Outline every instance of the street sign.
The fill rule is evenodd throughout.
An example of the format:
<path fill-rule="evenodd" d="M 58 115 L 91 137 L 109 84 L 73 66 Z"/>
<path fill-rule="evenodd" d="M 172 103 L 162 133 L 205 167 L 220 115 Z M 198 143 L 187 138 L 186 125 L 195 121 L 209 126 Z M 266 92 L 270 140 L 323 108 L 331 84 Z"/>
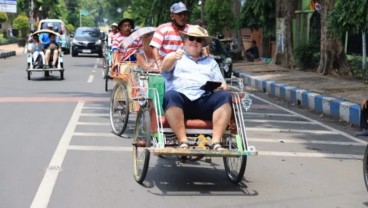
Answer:
<path fill-rule="evenodd" d="M 80 14 L 83 15 L 88 15 L 89 13 L 89 11 L 84 9 L 82 9 L 81 11 L 80 9 Z"/>

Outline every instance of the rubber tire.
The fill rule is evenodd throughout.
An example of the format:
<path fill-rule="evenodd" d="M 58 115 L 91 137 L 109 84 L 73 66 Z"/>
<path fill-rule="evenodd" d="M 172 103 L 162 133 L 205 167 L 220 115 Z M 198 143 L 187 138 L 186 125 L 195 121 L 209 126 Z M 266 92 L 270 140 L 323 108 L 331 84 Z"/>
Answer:
<path fill-rule="evenodd" d="M 27 79 L 30 80 L 31 80 L 31 71 L 27 71 Z"/>
<path fill-rule="evenodd" d="M 247 156 L 242 156 L 238 157 L 225 157 L 223 158 L 225 169 L 226 174 L 229 179 L 232 183 L 237 184 L 242 180 L 245 172 L 247 161 Z M 229 161 L 235 159 L 239 159 L 240 161 L 240 166 L 237 171 L 238 172 L 234 174 L 230 168 Z"/>
<path fill-rule="evenodd" d="M 120 82 L 116 84 L 111 94 L 110 101 L 110 121 L 112 129 L 112 133 L 113 133 L 116 135 L 121 136 L 124 132 L 127 126 L 127 125 L 129 118 L 129 105 L 130 107 L 129 100 L 129 95 L 126 86 L 122 83 Z M 119 121 L 123 123 L 121 129 L 118 129 L 115 124 L 114 120 L 115 98 L 116 97 L 115 94 L 119 93 L 119 87 L 124 93 L 122 102 L 123 101 L 125 101 L 125 106 L 128 106 L 125 111 L 124 115 L 121 115 L 121 117 Z"/>
<path fill-rule="evenodd" d="M 151 134 L 150 130 L 151 126 L 150 121 L 150 114 L 147 108 L 142 108 L 138 111 L 137 116 L 133 138 L 133 151 L 133 172 L 134 178 L 138 183 L 142 183 L 144 180 L 147 174 L 149 166 L 150 155 L 150 151 L 148 149 L 144 149 L 142 154 L 138 154 L 141 147 L 138 147 L 138 141 L 144 140 L 145 142 L 145 147 L 150 147 L 151 145 Z M 143 163 L 141 169 L 137 166 L 139 161 L 143 161 Z"/>
<path fill-rule="evenodd" d="M 364 156 L 363 165 L 363 172 L 364 180 L 367 191 L 368 191 L 368 145 L 367 145 Z"/>
<path fill-rule="evenodd" d="M 72 57 L 74 57 L 78 56 L 78 52 L 77 52 L 73 50 L 72 51 Z"/>
<path fill-rule="evenodd" d="M 247 156 L 241 156 L 239 157 L 223 157 L 223 160 L 226 174 L 229 179 L 232 183 L 237 184 L 243 179 L 246 167 L 247 161 Z M 236 160 L 237 166 L 235 173 L 232 171 L 235 171 L 231 169 L 231 160 Z M 232 149 L 236 149 L 236 143 L 233 143 L 234 147 L 233 145 Z M 245 149 L 245 147 L 242 148 Z"/>
<path fill-rule="evenodd" d="M 108 89 L 108 85 L 109 79 L 106 75 L 105 80 L 105 90 L 107 93 Z"/>
<path fill-rule="evenodd" d="M 50 77 L 50 72 L 49 71 L 45 71 L 44 74 L 45 77 Z"/>
<path fill-rule="evenodd" d="M 61 70 L 60 73 L 60 80 L 64 80 L 64 70 Z"/>

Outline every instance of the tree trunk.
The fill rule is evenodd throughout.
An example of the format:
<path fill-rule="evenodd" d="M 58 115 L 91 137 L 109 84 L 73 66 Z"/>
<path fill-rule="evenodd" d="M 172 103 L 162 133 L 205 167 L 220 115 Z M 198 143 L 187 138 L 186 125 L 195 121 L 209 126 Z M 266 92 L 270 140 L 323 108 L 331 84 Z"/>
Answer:
<path fill-rule="evenodd" d="M 286 0 L 276 0 L 276 16 L 277 14 L 276 22 L 276 53 L 273 61 L 277 64 L 289 68 L 294 68 L 295 63 L 292 50 L 293 50 L 291 42 L 291 17 L 292 5 L 292 1 Z"/>
<path fill-rule="evenodd" d="M 324 75 L 333 74 L 343 76 L 351 76 L 351 73 L 348 67 L 347 60 L 342 41 L 338 38 L 333 36 L 330 32 L 327 26 L 327 19 L 328 13 L 333 7 L 335 0 L 322 0 L 321 3 L 322 8 L 321 19 L 321 36 L 320 61 L 319 66 L 317 70 L 318 73 L 322 73 Z"/>

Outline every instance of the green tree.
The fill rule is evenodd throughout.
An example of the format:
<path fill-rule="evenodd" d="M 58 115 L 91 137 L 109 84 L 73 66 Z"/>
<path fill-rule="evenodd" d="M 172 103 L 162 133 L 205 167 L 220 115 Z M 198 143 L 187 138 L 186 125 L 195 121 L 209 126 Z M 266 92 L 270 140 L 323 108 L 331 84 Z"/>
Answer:
<path fill-rule="evenodd" d="M 19 37 L 25 38 L 30 28 L 29 21 L 28 17 L 27 17 L 23 15 L 18 15 L 20 16 L 16 17 L 13 23 L 13 27 L 16 29 L 20 30 L 21 34 L 21 36 Z"/>
<path fill-rule="evenodd" d="M 362 57 L 363 55 L 362 69 L 363 75 L 365 74 L 366 52 L 366 33 L 368 30 L 368 0 L 336 0 L 334 7 L 328 15 L 328 27 L 330 30 L 336 37 L 341 38 L 343 34 L 347 31 L 349 31 L 349 33 L 356 34 L 362 33 Z"/>
<path fill-rule="evenodd" d="M 75 31 L 75 27 L 71 24 L 67 24 L 66 27 L 70 33 L 74 33 Z"/>
<path fill-rule="evenodd" d="M 0 12 L 0 23 L 6 22 L 8 19 L 8 17 L 6 13 L 4 12 Z"/>
<path fill-rule="evenodd" d="M 230 0 L 206 0 L 205 9 L 207 26 L 208 32 L 213 36 L 216 32 L 223 31 L 223 29 L 234 29 L 236 25 L 235 24 L 235 20 L 232 9 L 232 1 Z"/>
<path fill-rule="evenodd" d="M 246 27 L 252 29 L 257 29 L 262 28 L 264 36 L 268 37 L 275 36 L 276 27 L 275 29 L 276 23 L 275 13 L 276 9 L 276 0 L 258 0 L 256 1 L 246 1 L 241 9 L 241 16 L 240 18 L 241 26 Z"/>

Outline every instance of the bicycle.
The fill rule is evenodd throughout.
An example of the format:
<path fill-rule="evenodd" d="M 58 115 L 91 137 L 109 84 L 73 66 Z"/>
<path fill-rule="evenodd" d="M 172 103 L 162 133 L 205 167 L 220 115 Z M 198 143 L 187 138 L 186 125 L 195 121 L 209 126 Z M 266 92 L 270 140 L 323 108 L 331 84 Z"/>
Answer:
<path fill-rule="evenodd" d="M 102 73 L 102 78 L 105 79 L 105 90 L 107 93 L 108 89 L 108 81 L 112 79 L 109 75 L 110 71 L 112 67 L 112 53 L 111 49 L 108 48 L 110 47 L 106 47 L 104 50 L 103 66 Z"/>

